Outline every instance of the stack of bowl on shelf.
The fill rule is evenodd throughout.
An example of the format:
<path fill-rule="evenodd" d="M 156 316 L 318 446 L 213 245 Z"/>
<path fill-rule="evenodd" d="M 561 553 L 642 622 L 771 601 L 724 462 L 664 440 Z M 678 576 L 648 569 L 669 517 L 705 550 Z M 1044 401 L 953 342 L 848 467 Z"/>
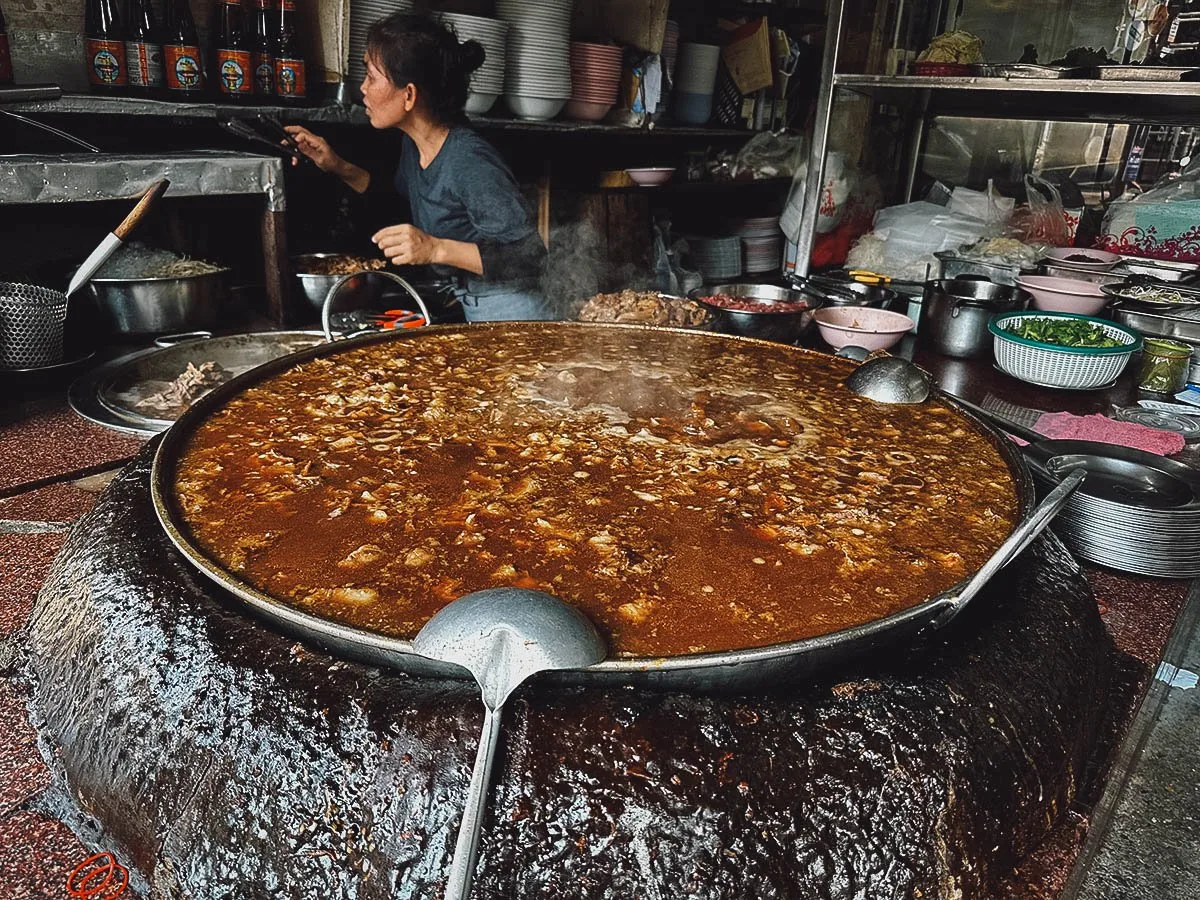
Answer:
<path fill-rule="evenodd" d="M 737 278 L 742 272 L 742 253 L 741 238 L 736 236 L 724 237 L 689 237 L 688 242 L 693 262 L 707 285 Z"/>
<path fill-rule="evenodd" d="M 496 0 L 496 15 L 509 25 L 505 81 L 506 103 L 515 115 L 522 119 L 536 121 L 552 119 L 562 110 L 571 95 L 571 74 L 568 46 L 573 0 Z"/>
<path fill-rule="evenodd" d="M 481 44 L 485 51 L 485 61 L 471 76 L 465 111 L 468 115 L 482 115 L 487 113 L 504 90 L 507 49 L 508 23 L 499 20 L 456 13 L 443 13 L 442 18 L 452 27 L 461 41 L 474 40 Z"/>
<path fill-rule="evenodd" d="M 566 114 L 569 118 L 585 121 L 600 121 L 616 103 L 621 74 L 622 49 L 616 45 L 579 42 L 570 42 L 571 98 L 566 105 Z"/>
<path fill-rule="evenodd" d="M 679 25 L 676 21 L 668 20 L 666 24 L 664 39 L 661 52 L 663 72 L 674 84 L 674 68 L 678 52 L 680 30 Z"/>
<path fill-rule="evenodd" d="M 349 75 L 355 88 L 365 79 L 366 69 L 363 60 L 367 43 L 367 34 L 370 26 L 375 22 L 392 14 L 412 12 L 415 0 L 356 0 L 351 4 L 349 30 Z"/>
<path fill-rule="evenodd" d="M 783 245 L 783 235 L 779 227 L 780 216 L 767 216 L 744 219 L 734 223 L 734 231 L 741 240 L 745 272 L 749 274 L 759 274 L 780 270 Z"/>
<path fill-rule="evenodd" d="M 674 90 L 672 98 L 672 112 L 676 119 L 687 124 L 702 125 L 707 123 L 712 113 L 713 97 L 721 52 L 721 48 L 715 45 L 686 42 L 681 44 L 676 66 Z"/>

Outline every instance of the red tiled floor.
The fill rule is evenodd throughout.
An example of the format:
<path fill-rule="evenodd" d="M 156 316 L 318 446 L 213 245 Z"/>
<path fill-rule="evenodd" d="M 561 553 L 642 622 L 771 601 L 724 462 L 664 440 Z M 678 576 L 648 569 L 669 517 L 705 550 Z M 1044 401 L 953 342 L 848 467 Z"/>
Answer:
<path fill-rule="evenodd" d="M 51 562 L 65 540 L 65 535 L 60 533 L 2 533 L 0 537 L 0 559 L 4 560 L 4 577 L 0 579 L 0 639 L 11 635 L 24 625 L 32 609 L 34 599 L 44 580 Z"/>
<path fill-rule="evenodd" d="M 29 721 L 26 699 L 10 682 L 0 681 L 0 819 L 11 814 L 21 805 L 47 787 L 50 781 L 50 774 L 39 754 L 36 744 L 36 733 Z"/>
<path fill-rule="evenodd" d="M 19 811 L 0 819 L 0 869 L 4 880 L 3 897 L 8 900 L 55 900 L 68 897 L 65 887 L 67 877 L 71 870 L 91 854 L 66 826 L 37 812 Z M 123 896 L 134 897 L 132 891 L 126 891 Z"/>
<path fill-rule="evenodd" d="M 0 520 L 30 522 L 70 523 L 91 509 L 96 499 L 96 494 L 78 487 L 71 483 L 62 483 L 31 491 L 7 498 L 0 498 Z"/>
<path fill-rule="evenodd" d="M 32 413 L 21 421 L 0 426 L 0 491 L 28 482 L 77 471 L 134 455 L 143 446 L 140 440 L 93 424 L 77 416 L 66 407 Z"/>

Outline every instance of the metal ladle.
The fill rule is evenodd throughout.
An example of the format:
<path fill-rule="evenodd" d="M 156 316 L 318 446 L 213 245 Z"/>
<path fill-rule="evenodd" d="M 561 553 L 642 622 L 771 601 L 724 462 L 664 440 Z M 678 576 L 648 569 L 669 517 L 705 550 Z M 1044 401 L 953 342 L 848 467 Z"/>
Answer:
<path fill-rule="evenodd" d="M 453 664 L 470 671 L 480 686 L 485 715 L 465 808 L 445 889 L 443 900 L 466 900 L 473 879 L 487 791 L 500 733 L 502 707 L 513 691 L 527 679 L 542 671 L 581 668 L 603 661 L 607 654 L 606 646 L 590 620 L 576 609 L 546 593 L 510 587 L 484 590 L 465 595 L 443 608 L 425 624 L 413 640 L 414 651 L 428 658 Z"/>
<path fill-rule="evenodd" d="M 930 375 L 910 361 L 895 356 L 885 356 L 866 360 L 845 379 L 844 385 L 856 394 L 881 403 L 894 404 L 916 404 L 924 402 L 930 395 L 932 388 Z"/>

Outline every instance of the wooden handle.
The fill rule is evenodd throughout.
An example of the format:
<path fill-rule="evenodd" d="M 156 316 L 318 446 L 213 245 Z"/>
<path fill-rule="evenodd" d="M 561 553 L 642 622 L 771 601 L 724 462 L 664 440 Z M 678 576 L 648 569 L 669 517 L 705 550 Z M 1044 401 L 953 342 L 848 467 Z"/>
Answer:
<path fill-rule="evenodd" d="M 149 187 L 143 194 L 135 207 L 116 228 L 113 233 L 124 242 L 157 201 L 166 192 L 170 182 L 166 179 L 161 179 Z"/>

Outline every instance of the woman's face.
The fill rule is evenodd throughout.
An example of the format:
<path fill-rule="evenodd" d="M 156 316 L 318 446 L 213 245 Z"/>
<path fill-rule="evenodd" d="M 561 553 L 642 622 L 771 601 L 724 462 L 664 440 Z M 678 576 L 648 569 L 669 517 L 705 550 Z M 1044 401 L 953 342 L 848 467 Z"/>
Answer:
<path fill-rule="evenodd" d="M 409 84 L 402 88 L 396 86 L 369 55 L 364 59 L 366 66 L 366 75 L 360 87 L 371 126 L 380 129 L 399 127 L 412 111 L 416 98 L 415 85 Z"/>

